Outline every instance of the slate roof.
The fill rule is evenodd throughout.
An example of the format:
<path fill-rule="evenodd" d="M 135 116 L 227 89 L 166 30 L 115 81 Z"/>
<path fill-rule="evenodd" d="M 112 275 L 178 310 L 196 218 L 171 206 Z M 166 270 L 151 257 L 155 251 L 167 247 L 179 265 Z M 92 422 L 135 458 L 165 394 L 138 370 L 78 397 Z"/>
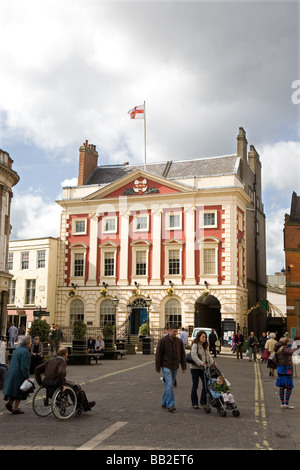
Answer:
<path fill-rule="evenodd" d="M 215 157 L 190 160 L 176 161 L 172 161 L 157 163 L 149 163 L 146 167 L 146 171 L 153 174 L 167 179 L 174 180 L 191 177 L 203 177 L 223 175 L 237 174 L 240 159 L 235 155 L 228 156 Z M 138 169 L 144 170 L 144 165 L 131 165 L 108 165 L 98 166 L 89 179 L 85 184 L 87 185 L 104 184 L 109 184 L 127 175 L 131 172 Z"/>

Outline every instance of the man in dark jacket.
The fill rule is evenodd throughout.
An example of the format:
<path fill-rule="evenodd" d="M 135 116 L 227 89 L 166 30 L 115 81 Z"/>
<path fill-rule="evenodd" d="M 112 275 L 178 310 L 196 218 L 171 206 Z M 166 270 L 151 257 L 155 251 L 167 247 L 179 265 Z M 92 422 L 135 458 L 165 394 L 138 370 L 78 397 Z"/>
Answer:
<path fill-rule="evenodd" d="M 95 404 L 94 400 L 93 402 L 88 402 L 85 393 L 78 384 L 66 380 L 66 372 L 68 351 L 67 348 L 62 347 L 57 350 L 57 357 L 52 358 L 46 362 L 40 365 L 35 368 L 35 378 L 37 382 L 40 386 L 45 385 L 54 385 L 64 391 L 64 386 L 69 384 L 73 388 L 77 396 L 79 404 L 81 403 L 85 411 L 90 411 Z M 44 373 L 45 377 L 43 381 L 41 375 Z"/>
<path fill-rule="evenodd" d="M 244 337 L 239 329 L 235 336 L 234 340 L 235 344 L 235 348 L 237 356 L 237 360 L 239 360 L 239 356 L 242 360 L 243 358 L 243 349 Z"/>
<path fill-rule="evenodd" d="M 184 347 L 182 341 L 177 337 L 178 331 L 177 326 L 173 324 L 168 331 L 168 334 L 162 337 L 159 342 L 157 347 L 155 360 L 156 366 L 156 372 L 160 373 L 160 369 L 162 369 L 165 381 L 165 387 L 162 399 L 162 407 L 167 408 L 169 412 L 173 412 L 176 410 L 175 406 L 175 400 L 173 387 L 180 364 L 182 368 L 182 372 L 186 373 L 186 357 Z"/>

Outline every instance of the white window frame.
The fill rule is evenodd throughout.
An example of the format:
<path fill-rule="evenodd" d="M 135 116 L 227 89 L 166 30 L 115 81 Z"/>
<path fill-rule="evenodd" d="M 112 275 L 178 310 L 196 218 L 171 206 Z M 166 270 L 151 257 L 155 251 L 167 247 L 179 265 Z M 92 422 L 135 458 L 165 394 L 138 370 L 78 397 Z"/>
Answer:
<path fill-rule="evenodd" d="M 27 251 L 22 251 L 21 254 L 21 270 L 28 269 L 29 269 L 30 253 L 30 252 L 26 250 Z M 26 262 L 28 263 L 27 267 L 23 267 L 23 263 L 27 263 Z M 26 258 L 28 253 L 28 260 L 25 259 L 25 254 L 26 256 Z"/>
<path fill-rule="evenodd" d="M 9 252 L 8 255 L 8 271 L 12 271 L 13 270 L 14 258 L 14 252 Z M 11 264 L 11 268 L 10 266 Z"/>
<path fill-rule="evenodd" d="M 207 209 L 209 210 L 204 210 L 200 211 L 200 228 L 204 229 L 217 228 L 217 210 L 211 209 L 213 210 L 211 210 Z M 214 224 L 210 225 L 205 224 L 204 221 L 205 217 L 203 216 L 206 214 L 214 214 L 214 218 L 215 222 Z"/>
<path fill-rule="evenodd" d="M 70 277 L 70 281 L 76 283 L 80 282 L 80 285 L 83 285 L 85 280 L 86 266 L 86 254 L 88 246 L 86 244 L 82 243 L 80 244 L 73 244 L 70 246 L 71 254 L 71 260 Z M 75 276 L 75 254 L 83 254 L 84 263 L 83 264 L 83 276 Z"/>
<path fill-rule="evenodd" d="M 116 260 L 117 262 L 117 254 L 118 244 L 113 242 L 108 242 L 101 245 L 100 246 L 101 251 L 100 274 L 100 285 L 104 282 L 108 280 L 111 284 L 116 282 L 117 265 Z M 114 275 L 110 276 L 105 276 L 105 253 L 109 253 L 107 252 L 113 252 L 114 254 Z"/>
<path fill-rule="evenodd" d="M 182 251 L 184 243 L 183 241 L 179 240 L 173 240 L 175 239 L 164 242 L 165 250 L 165 284 L 167 285 L 169 284 L 169 280 L 175 280 L 173 279 L 181 280 L 182 274 Z M 179 274 L 169 274 L 169 255 L 171 250 L 179 250 Z"/>
<path fill-rule="evenodd" d="M 148 232 L 149 230 L 149 214 L 139 214 L 134 216 L 134 232 Z M 138 228 L 138 219 L 140 218 L 144 218 L 147 220 L 147 224 L 146 228 Z"/>
<path fill-rule="evenodd" d="M 102 233 L 104 234 L 113 233 L 117 233 L 117 217 L 115 216 L 105 216 L 107 217 L 103 217 L 102 222 Z M 106 225 L 107 221 L 111 221 L 109 220 L 113 220 L 115 225 L 114 229 L 110 230 L 106 230 Z"/>
<path fill-rule="evenodd" d="M 137 240 L 131 244 L 132 250 L 132 282 L 148 278 L 149 268 L 149 256 L 150 242 L 146 240 Z M 136 271 L 137 253 L 138 252 L 146 252 L 146 274 L 144 275 L 137 275 Z"/>
<path fill-rule="evenodd" d="M 87 218 L 74 218 L 72 221 L 72 235 L 77 235 L 75 236 L 82 235 L 86 235 L 87 233 Z M 77 222 L 84 222 L 85 226 L 85 227 L 84 231 L 78 231 L 76 230 L 76 226 Z"/>
<path fill-rule="evenodd" d="M 24 304 L 27 305 L 35 305 L 36 295 L 36 279 L 25 279 L 25 300 Z M 29 291 L 29 295 L 27 298 L 27 291 Z M 29 302 L 26 301 L 30 300 L 29 301 Z"/>
<path fill-rule="evenodd" d="M 8 304 L 11 305 L 15 305 L 16 289 L 16 280 L 14 279 L 13 278 L 10 282 L 9 286 L 8 295 Z"/>
<path fill-rule="evenodd" d="M 36 256 L 37 268 L 38 269 L 42 269 L 46 267 L 46 250 L 44 249 L 40 250 L 37 250 Z M 39 257 L 39 253 L 44 253 L 44 257 L 40 258 Z M 39 266 L 39 264 L 42 260 L 44 262 L 44 266 Z"/>
<path fill-rule="evenodd" d="M 218 261 L 219 247 L 220 241 L 218 238 L 214 237 L 209 237 L 199 240 L 200 246 L 199 245 L 200 251 L 200 282 L 203 283 L 205 279 L 210 279 L 210 282 L 214 281 L 214 284 L 218 283 Z M 215 252 L 215 272 L 213 273 L 205 273 L 204 268 L 205 264 L 204 263 L 204 250 L 206 249 L 213 249 Z"/>
<path fill-rule="evenodd" d="M 181 230 L 182 228 L 182 212 L 180 211 L 171 211 L 166 213 L 166 230 Z M 170 217 L 173 216 L 179 216 L 179 223 L 177 226 L 171 227 L 170 224 Z"/>

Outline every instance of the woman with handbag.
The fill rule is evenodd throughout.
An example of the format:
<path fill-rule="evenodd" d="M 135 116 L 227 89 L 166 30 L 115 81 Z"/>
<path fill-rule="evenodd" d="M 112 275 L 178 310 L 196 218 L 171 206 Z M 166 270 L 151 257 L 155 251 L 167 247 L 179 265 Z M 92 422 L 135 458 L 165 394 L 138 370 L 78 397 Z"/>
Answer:
<path fill-rule="evenodd" d="M 25 413 L 19 409 L 20 400 L 26 400 L 28 396 L 28 392 L 22 392 L 20 388 L 24 381 L 29 379 L 30 375 L 30 364 L 31 356 L 30 352 L 31 346 L 31 336 L 23 336 L 18 347 L 14 352 L 7 372 L 3 392 L 4 396 L 4 400 L 8 400 L 5 406 L 12 414 L 21 414 Z"/>
<path fill-rule="evenodd" d="M 194 409 L 199 409 L 198 395 L 197 393 L 200 377 L 202 382 L 202 389 L 200 399 L 200 406 L 205 407 L 207 403 L 206 389 L 205 376 L 205 367 L 210 367 L 216 364 L 211 355 L 209 351 L 209 346 L 206 333 L 204 330 L 200 330 L 197 335 L 192 345 L 191 350 L 191 356 L 193 361 L 194 362 L 190 364 L 190 368 L 192 377 L 192 384 L 191 397 L 192 405 Z"/>
<path fill-rule="evenodd" d="M 276 361 L 273 356 L 274 356 L 274 348 L 277 343 L 275 333 L 270 333 L 270 337 L 266 342 L 264 351 L 268 351 L 269 355 L 267 362 L 267 368 L 270 369 L 269 376 L 274 376 L 274 372 L 276 368 Z"/>

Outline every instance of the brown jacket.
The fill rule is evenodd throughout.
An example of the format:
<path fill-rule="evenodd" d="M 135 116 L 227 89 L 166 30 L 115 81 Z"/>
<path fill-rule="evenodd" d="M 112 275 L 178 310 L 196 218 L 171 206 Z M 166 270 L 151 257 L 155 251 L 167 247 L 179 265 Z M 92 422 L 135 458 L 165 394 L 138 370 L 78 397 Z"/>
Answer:
<path fill-rule="evenodd" d="M 292 355 L 295 350 L 287 346 L 283 346 L 281 343 L 277 343 L 274 347 L 274 352 L 276 352 L 276 360 L 277 366 L 293 366 L 292 359 Z"/>
<path fill-rule="evenodd" d="M 171 339 L 168 333 L 167 335 L 163 336 L 160 340 L 157 347 L 155 360 L 156 364 L 156 371 L 159 372 L 161 367 L 165 367 L 171 369 L 178 369 L 181 363 L 182 370 L 186 370 L 186 356 L 184 348 L 183 343 L 178 337 Z"/>
<path fill-rule="evenodd" d="M 45 379 L 50 382 L 56 382 L 60 388 L 64 388 L 63 387 L 66 381 L 66 370 L 67 364 L 65 360 L 61 357 L 56 357 L 51 359 L 46 362 L 41 364 L 35 368 L 35 378 L 38 384 L 42 386 L 42 381 L 41 374 L 45 373 Z"/>

